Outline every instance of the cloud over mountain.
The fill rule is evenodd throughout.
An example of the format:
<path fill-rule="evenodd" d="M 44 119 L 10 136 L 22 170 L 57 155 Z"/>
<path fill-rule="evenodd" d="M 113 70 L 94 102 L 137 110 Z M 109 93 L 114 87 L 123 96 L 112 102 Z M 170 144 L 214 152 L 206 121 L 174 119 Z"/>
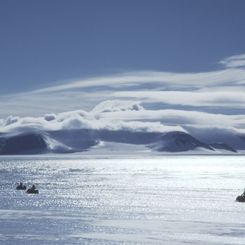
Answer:
<path fill-rule="evenodd" d="M 1 110 L 0 133 L 5 134 L 17 134 L 25 132 L 49 132 L 71 130 L 114 131 L 152 133 L 183 132 L 196 137 L 204 143 L 220 143 L 229 144 L 229 138 L 233 142 L 232 146 L 243 149 L 243 143 L 245 127 L 245 87 L 245 69 L 244 65 L 245 55 L 241 54 L 225 58 L 218 63 L 223 65 L 222 69 L 203 72 L 178 73 L 157 71 L 143 71 L 129 72 L 107 76 L 99 76 L 62 83 L 23 93 L 15 94 L 0 95 Z"/>
<path fill-rule="evenodd" d="M 214 153 L 216 148 L 235 152 L 238 150 L 245 150 L 245 116 L 223 115 L 218 115 L 201 112 L 191 112 L 180 110 L 149 110 L 145 108 L 137 102 L 129 101 L 109 100 L 97 105 L 93 110 L 87 112 L 82 110 L 53 114 L 47 114 L 41 117 L 18 117 L 10 116 L 0 121 L 0 154 L 17 153 L 22 153 L 65 152 L 73 152 L 86 150 L 98 144 L 102 141 L 109 142 L 143 145 L 149 146 L 152 150 L 173 152 L 186 151 L 203 148 Z M 22 148 L 23 144 L 29 147 Z M 36 149 L 31 149 L 33 144 Z"/>

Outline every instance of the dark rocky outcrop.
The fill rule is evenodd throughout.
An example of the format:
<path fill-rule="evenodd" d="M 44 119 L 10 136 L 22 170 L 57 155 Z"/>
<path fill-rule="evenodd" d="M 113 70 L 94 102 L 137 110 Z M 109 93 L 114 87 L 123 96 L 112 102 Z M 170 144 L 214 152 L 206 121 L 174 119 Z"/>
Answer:
<path fill-rule="evenodd" d="M 47 152 L 47 145 L 42 135 L 37 133 L 21 133 L 21 134 L 10 136 L 5 135 L 1 135 L 0 140 L 0 154 L 2 155 L 23 154 L 38 154 Z"/>

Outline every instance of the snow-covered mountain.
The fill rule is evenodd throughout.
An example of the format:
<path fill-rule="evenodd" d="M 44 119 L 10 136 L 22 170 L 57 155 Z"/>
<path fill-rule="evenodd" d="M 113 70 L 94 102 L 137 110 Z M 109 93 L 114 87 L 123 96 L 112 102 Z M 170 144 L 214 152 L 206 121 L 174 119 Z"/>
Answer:
<path fill-rule="evenodd" d="M 15 117 L 9 117 L 0 121 L 0 155 L 15 154 L 67 153 L 89 151 L 95 147 L 99 148 L 103 145 L 105 149 L 105 143 L 122 144 L 143 146 L 153 152 L 189 152 L 193 153 L 203 151 L 210 154 L 223 153 L 238 153 L 245 150 L 245 135 L 242 131 L 235 128 L 227 127 L 218 127 L 218 125 L 208 125 L 210 126 L 186 123 L 187 119 L 183 122 L 178 124 L 176 119 L 164 117 L 158 114 L 159 120 L 146 120 L 146 116 L 142 117 L 142 114 L 146 115 L 151 113 L 151 117 L 156 112 L 147 110 L 137 103 L 133 102 L 108 101 L 102 103 L 97 106 L 90 112 L 82 111 L 75 111 L 57 114 L 49 114 L 42 117 L 25 117 L 21 118 Z M 116 150 L 120 153 L 120 147 Z M 166 112 L 162 111 L 163 115 Z"/>

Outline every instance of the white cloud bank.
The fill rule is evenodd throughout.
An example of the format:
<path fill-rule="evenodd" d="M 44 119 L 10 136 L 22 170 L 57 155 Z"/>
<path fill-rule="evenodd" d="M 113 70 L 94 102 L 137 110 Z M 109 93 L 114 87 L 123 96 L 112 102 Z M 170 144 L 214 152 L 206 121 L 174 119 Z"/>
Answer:
<path fill-rule="evenodd" d="M 158 121 L 154 122 L 148 122 L 144 120 L 126 120 L 117 117 L 117 113 L 121 112 L 128 113 L 138 111 L 146 111 L 138 103 L 134 103 L 131 101 L 107 101 L 101 103 L 90 112 L 82 111 L 83 110 L 62 113 L 58 114 L 47 114 L 41 117 L 18 117 L 10 116 L 0 121 L 0 132 L 5 133 L 17 133 L 31 131 L 35 130 L 40 131 L 51 131 L 62 130 L 79 129 L 108 130 L 122 130 L 138 132 L 160 132 L 181 131 L 185 131 L 180 125 L 173 126 L 165 125 Z M 104 117 L 101 115 L 111 113 L 112 113 L 110 117 Z M 113 117 L 113 112 L 116 115 Z"/>
<path fill-rule="evenodd" d="M 112 130 L 121 130 L 141 132 L 161 132 L 180 131 L 187 132 L 187 128 L 217 128 L 234 132 L 238 134 L 245 134 L 245 115 L 227 115 L 206 113 L 202 112 L 178 110 L 149 110 L 145 109 L 138 103 L 134 103 L 131 101 L 117 101 L 105 101 L 98 105 L 92 110 L 88 112 L 82 110 L 55 114 L 47 114 L 41 117 L 17 117 L 11 116 L 0 121 L 0 132 L 5 133 L 17 133 L 30 130 L 47 131 L 75 129 L 90 129 L 99 130 L 103 129 Z"/>

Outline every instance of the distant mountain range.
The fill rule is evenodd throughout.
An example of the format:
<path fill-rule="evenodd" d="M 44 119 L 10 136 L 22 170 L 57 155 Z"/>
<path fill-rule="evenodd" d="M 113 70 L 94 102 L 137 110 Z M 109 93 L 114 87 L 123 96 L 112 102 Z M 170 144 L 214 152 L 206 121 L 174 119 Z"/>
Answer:
<path fill-rule="evenodd" d="M 202 152 L 209 154 L 226 153 L 235 154 L 245 152 L 245 133 L 243 129 L 243 117 L 239 116 L 233 117 L 207 114 L 193 113 L 184 118 L 184 112 L 164 110 L 157 111 L 147 110 L 135 102 L 107 101 L 96 106 L 92 111 L 88 112 L 82 110 L 62 113 L 58 114 L 49 114 L 42 117 L 15 117 L 11 116 L 5 119 L 0 119 L 0 155 L 31 154 L 60 153 L 91 152 L 94 148 L 98 149 L 103 147 L 103 152 L 108 151 L 109 156 L 111 152 L 108 146 L 113 146 L 113 150 L 119 153 L 122 151 L 123 145 L 127 145 L 127 149 L 138 149 L 142 146 L 147 152 L 170 153 L 187 153 L 194 154 Z M 237 120 L 237 127 L 227 125 L 233 120 Z"/>
<path fill-rule="evenodd" d="M 186 152 L 188 151 L 203 150 L 207 151 L 211 154 L 215 154 L 221 150 L 232 153 L 236 153 L 239 149 L 236 149 L 232 144 L 230 145 L 224 142 L 214 142 L 210 144 L 202 141 L 185 132 L 175 131 L 163 133 L 149 132 L 134 132 L 119 130 L 118 131 L 112 130 L 102 130 L 80 129 L 73 129 L 69 130 L 50 131 L 44 132 L 33 130 L 33 132 L 28 132 L 5 134 L 1 134 L 0 139 L 0 155 L 27 154 L 61 153 L 70 153 L 88 151 L 95 146 L 99 147 L 101 141 L 102 142 L 123 143 L 135 145 L 144 145 L 153 151 L 164 152 Z M 244 142 L 243 149 L 245 148 L 245 138 L 240 138 Z M 117 151 L 120 152 L 120 147 Z"/>

